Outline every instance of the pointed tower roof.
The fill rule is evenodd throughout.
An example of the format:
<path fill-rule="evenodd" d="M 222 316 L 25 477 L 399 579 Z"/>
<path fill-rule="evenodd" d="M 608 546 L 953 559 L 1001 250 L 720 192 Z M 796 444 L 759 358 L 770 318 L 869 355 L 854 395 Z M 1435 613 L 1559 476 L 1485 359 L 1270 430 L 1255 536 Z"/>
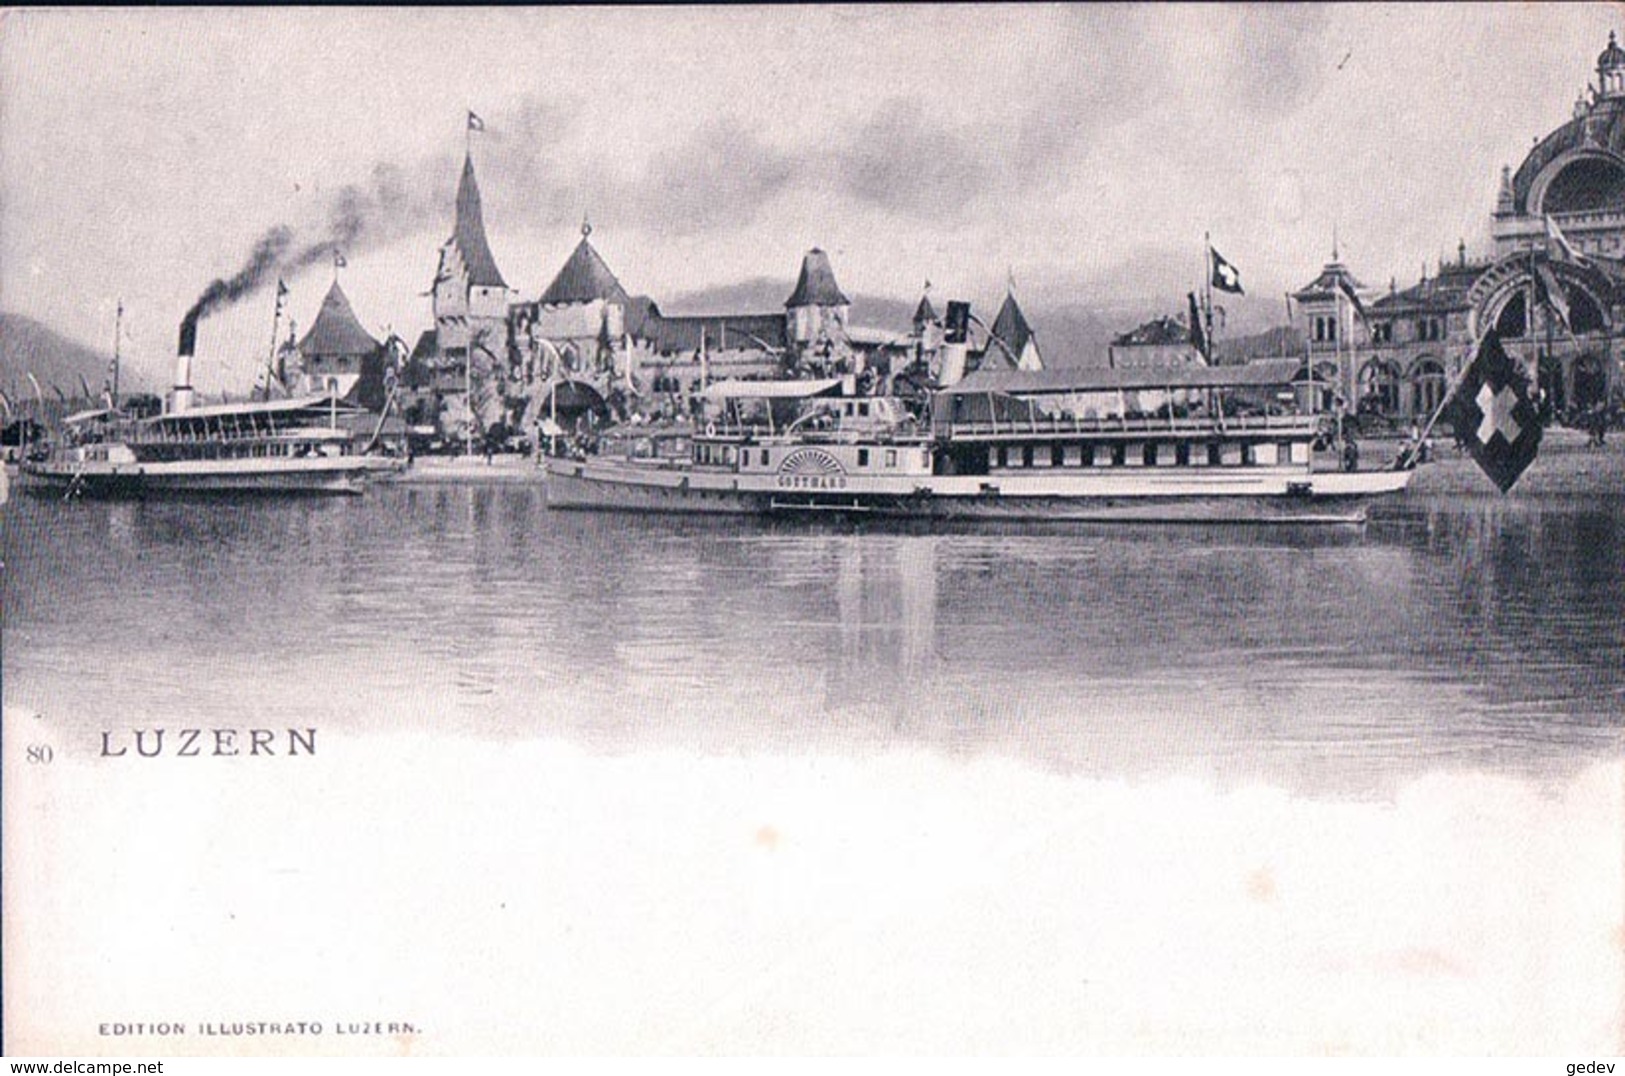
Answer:
<path fill-rule="evenodd" d="M 465 155 L 465 161 L 457 193 L 454 232 L 450 242 L 455 243 L 468 272 L 470 285 L 484 287 L 507 287 L 488 244 L 483 222 L 481 199 L 474 172 L 471 155 Z"/>
<path fill-rule="evenodd" d="M 346 356 L 371 354 L 381 347 L 380 342 L 371 336 L 359 322 L 347 297 L 336 280 L 324 298 L 321 308 L 311 327 L 299 343 L 299 351 L 306 356 Z"/>
<path fill-rule="evenodd" d="M 995 346 L 988 349 L 989 357 L 998 351 L 1000 358 L 1014 366 L 1035 335 L 1019 306 L 1012 292 L 1007 292 L 1006 298 L 992 326 L 991 334 L 1009 348 L 1010 354 L 1005 354 Z"/>
<path fill-rule="evenodd" d="M 625 305 L 629 303 L 629 296 L 616 277 L 589 241 L 591 226 L 585 223 L 582 228 L 582 239 L 541 297 L 540 302 L 544 305 L 553 305 L 590 302 L 599 299 Z"/>
<path fill-rule="evenodd" d="M 1299 301 L 1333 298 L 1340 293 L 1346 295 L 1364 290 L 1364 285 L 1359 282 L 1345 264 L 1338 260 L 1334 249 L 1333 259 L 1325 264 L 1318 277 L 1291 295 Z"/>
<path fill-rule="evenodd" d="M 851 301 L 839 290 L 828 255 L 816 246 L 805 254 L 794 292 L 785 304 L 786 308 L 814 306 L 849 306 Z"/>
<path fill-rule="evenodd" d="M 927 324 L 940 324 L 940 319 L 929 299 L 929 295 L 922 295 L 912 319 L 912 324 L 917 328 Z"/>

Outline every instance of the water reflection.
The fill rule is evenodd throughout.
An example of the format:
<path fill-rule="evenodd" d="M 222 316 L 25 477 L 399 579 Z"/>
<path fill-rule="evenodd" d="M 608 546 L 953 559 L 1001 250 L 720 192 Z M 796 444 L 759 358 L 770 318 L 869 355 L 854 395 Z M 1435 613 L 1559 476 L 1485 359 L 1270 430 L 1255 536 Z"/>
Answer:
<path fill-rule="evenodd" d="M 1405 498 L 1364 528 L 864 527 L 551 513 L 536 488 L 379 488 L 360 500 L 93 505 L 14 501 L 5 522 L 5 700 L 70 715 L 88 730 L 111 720 L 217 720 L 220 714 L 365 729 L 411 727 L 498 738 L 561 736 L 603 751 L 692 748 L 713 752 L 914 749 L 957 755 L 1004 754 L 1059 770 L 1130 776 L 1177 771 L 1358 791 L 1439 764 L 1540 773 L 1617 750 L 1625 698 L 1621 501 Z"/>

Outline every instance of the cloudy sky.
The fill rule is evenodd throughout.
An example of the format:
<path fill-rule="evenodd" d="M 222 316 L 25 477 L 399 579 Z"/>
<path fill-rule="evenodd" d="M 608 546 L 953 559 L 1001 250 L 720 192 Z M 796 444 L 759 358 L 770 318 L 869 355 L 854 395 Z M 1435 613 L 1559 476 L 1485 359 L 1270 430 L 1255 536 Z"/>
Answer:
<path fill-rule="evenodd" d="M 806 247 L 826 247 L 846 291 L 912 300 L 929 277 L 935 298 L 967 297 L 983 309 L 1000 300 L 1008 273 L 1042 334 L 1044 310 L 1087 305 L 1113 322 L 1178 308 L 1200 277 L 1203 232 L 1244 274 L 1252 323 L 1284 317 L 1282 292 L 1313 277 L 1338 233 L 1345 259 L 1368 284 L 1408 283 L 1460 239 L 1483 251 L 1502 164 L 1516 165 L 1533 141 L 1566 118 L 1618 16 L 1611 5 L 1098 6 L 472 9 L 28 11 L 0 12 L 0 309 L 30 315 L 79 340 L 107 348 L 119 297 L 125 301 L 131 358 L 162 380 L 181 315 L 213 278 L 235 272 L 268 229 L 290 228 L 293 254 L 341 236 L 348 252 L 342 280 L 365 324 L 412 338 L 431 323 L 426 291 L 447 233 L 469 108 L 488 125 L 473 143 L 493 249 L 518 297 L 535 298 L 567 255 L 589 215 L 595 244 L 628 287 L 681 310 L 683 294 L 762 277 L 791 278 Z M 198 381 L 205 390 L 245 387 L 268 348 L 273 304 L 263 291 L 204 323 Z M 333 275 L 324 262 L 289 273 L 291 315 L 307 325 Z"/>

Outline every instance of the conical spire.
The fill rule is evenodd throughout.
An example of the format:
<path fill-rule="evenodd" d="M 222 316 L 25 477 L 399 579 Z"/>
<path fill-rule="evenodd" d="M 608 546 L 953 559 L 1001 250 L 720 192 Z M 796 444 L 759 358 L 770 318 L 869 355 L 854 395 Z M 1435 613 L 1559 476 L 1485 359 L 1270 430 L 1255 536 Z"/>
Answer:
<path fill-rule="evenodd" d="M 805 255 L 794 292 L 785 304 L 786 308 L 850 306 L 850 300 L 839 290 L 828 255 L 819 248 L 813 248 Z"/>
<path fill-rule="evenodd" d="M 591 302 L 597 300 L 627 304 L 630 299 L 615 275 L 590 243 L 591 225 L 584 220 L 581 232 L 582 239 L 539 300 L 544 305 L 556 305 Z"/>
<path fill-rule="evenodd" d="M 923 294 L 913 316 L 912 322 L 916 329 L 928 324 L 939 324 L 940 320 L 927 294 Z"/>
<path fill-rule="evenodd" d="M 996 346 L 988 348 L 987 355 L 998 352 L 1003 360 L 1014 366 L 1023 358 L 1030 343 L 1034 342 L 1034 334 L 1012 292 L 1007 292 L 1007 296 L 992 326 L 991 334 L 1009 349 L 1008 354 Z"/>
<path fill-rule="evenodd" d="M 469 285 L 481 287 L 507 287 L 497 266 L 489 246 L 484 228 L 480 194 L 475 176 L 471 155 L 465 155 L 465 161 L 456 197 L 456 214 L 454 232 L 452 238 L 468 271 Z"/>
<path fill-rule="evenodd" d="M 324 298 L 321 308 L 310 329 L 299 343 L 299 351 L 307 357 L 318 356 L 347 356 L 371 354 L 381 346 L 359 322 L 347 297 L 336 279 Z"/>

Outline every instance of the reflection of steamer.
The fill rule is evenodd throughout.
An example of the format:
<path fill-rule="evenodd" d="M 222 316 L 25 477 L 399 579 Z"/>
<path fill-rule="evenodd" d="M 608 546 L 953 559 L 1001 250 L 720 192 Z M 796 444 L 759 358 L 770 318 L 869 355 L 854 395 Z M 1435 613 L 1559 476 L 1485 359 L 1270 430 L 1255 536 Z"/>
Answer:
<path fill-rule="evenodd" d="M 23 467 L 31 489 L 71 496 L 145 496 L 199 493 L 359 493 L 368 472 L 397 469 L 397 461 L 356 453 L 351 432 L 339 426 L 339 418 L 361 413 L 330 395 L 219 406 L 194 406 L 190 381 L 196 321 L 191 316 L 182 324 L 176 368 L 176 382 L 166 413 L 138 420 L 113 410 L 90 411 L 67 417 L 62 440 L 43 460 Z"/>
<path fill-rule="evenodd" d="M 1360 522 L 1369 498 L 1405 488 L 1410 471 L 1316 471 L 1311 450 L 1320 422 L 1316 415 L 1296 413 L 1298 362 L 1291 360 L 1232 367 L 1128 370 L 987 371 L 976 373 L 932 396 L 929 425 L 918 423 L 895 398 L 854 396 L 843 380 L 721 383 L 706 391 L 723 416 L 702 432 L 623 426 L 587 459 L 548 461 L 549 503 L 554 507 L 721 514 L 847 513 L 935 520 L 1021 519 L 1174 522 Z M 781 427 L 775 414 L 793 406 L 800 415 Z"/>

